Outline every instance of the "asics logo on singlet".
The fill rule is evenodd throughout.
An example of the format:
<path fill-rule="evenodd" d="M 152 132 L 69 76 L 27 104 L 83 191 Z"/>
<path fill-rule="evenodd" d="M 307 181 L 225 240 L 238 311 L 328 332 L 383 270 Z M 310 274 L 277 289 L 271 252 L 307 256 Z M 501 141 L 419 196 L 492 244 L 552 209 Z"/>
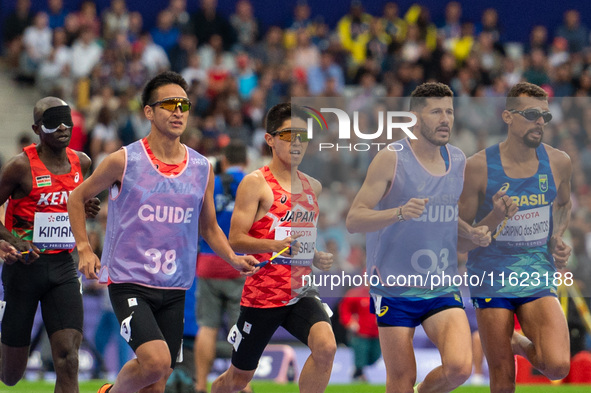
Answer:
<path fill-rule="evenodd" d="M 60 192 L 41 193 L 37 205 L 50 206 L 63 205 L 67 204 L 69 194 L 73 191 L 58 191 Z"/>
<path fill-rule="evenodd" d="M 138 217 L 143 221 L 150 222 L 154 221 L 164 223 L 164 222 L 171 223 L 191 223 L 194 208 L 184 208 L 173 206 L 162 206 L 160 205 L 152 206 L 148 204 L 143 204 L 138 210 Z"/>
<path fill-rule="evenodd" d="M 458 220 L 458 205 L 454 206 L 432 205 L 430 207 L 428 202 L 424 212 L 420 217 L 412 219 L 415 221 L 424 222 L 452 222 Z"/>

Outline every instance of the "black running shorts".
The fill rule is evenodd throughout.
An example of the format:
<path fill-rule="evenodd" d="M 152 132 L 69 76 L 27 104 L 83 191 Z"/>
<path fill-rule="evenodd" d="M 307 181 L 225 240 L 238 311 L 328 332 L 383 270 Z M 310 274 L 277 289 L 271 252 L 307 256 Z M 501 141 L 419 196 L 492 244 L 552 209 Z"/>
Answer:
<path fill-rule="evenodd" d="M 134 284 L 125 283 L 117 284 L 109 284 L 109 294 L 113 308 L 120 325 L 120 333 L 134 351 L 141 345 L 152 340 L 164 340 L 168 344 L 172 361 L 170 368 L 174 368 L 181 347 L 184 325 L 185 290 L 152 288 Z"/>
<path fill-rule="evenodd" d="M 307 346 L 311 327 L 318 322 L 324 322 L 331 323 L 328 315 L 319 299 L 315 297 L 304 297 L 293 305 L 271 308 L 265 308 L 241 307 L 240 315 L 236 325 L 231 329 L 228 339 L 233 345 L 232 364 L 240 370 L 255 370 L 262 354 L 269 341 L 279 326 L 283 327 L 291 334 Z"/>
<path fill-rule="evenodd" d="M 58 330 L 73 329 L 83 332 L 83 307 L 81 287 L 74 262 L 70 253 L 65 251 L 57 254 L 43 254 L 29 266 L 19 262 L 9 265 L 5 263 L 2 273 L 2 280 L 4 288 L 4 299 L 6 306 L 2 322 L 2 331 L 1 340 L 3 344 L 14 347 L 21 347 L 30 345 L 32 327 L 37 307 L 40 301 L 43 320 L 49 337 Z"/>

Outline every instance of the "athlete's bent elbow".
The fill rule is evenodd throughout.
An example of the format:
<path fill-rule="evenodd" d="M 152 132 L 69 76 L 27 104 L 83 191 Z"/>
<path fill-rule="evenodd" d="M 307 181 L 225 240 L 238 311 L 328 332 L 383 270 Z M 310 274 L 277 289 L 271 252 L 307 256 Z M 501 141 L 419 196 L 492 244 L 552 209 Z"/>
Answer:
<path fill-rule="evenodd" d="M 570 368 L 570 361 L 566 360 L 552 366 L 548 368 L 544 373 L 550 380 L 560 380 L 564 378 L 569 374 Z"/>
<path fill-rule="evenodd" d="M 229 236 L 228 239 L 230 245 L 232 249 L 235 253 L 248 253 L 248 252 L 244 250 L 244 242 L 240 241 L 240 237 L 234 236 Z"/>
<path fill-rule="evenodd" d="M 353 218 L 351 214 L 348 214 L 346 220 L 346 227 L 349 233 L 353 234 L 359 232 L 357 225 L 356 225 L 354 217 Z"/>

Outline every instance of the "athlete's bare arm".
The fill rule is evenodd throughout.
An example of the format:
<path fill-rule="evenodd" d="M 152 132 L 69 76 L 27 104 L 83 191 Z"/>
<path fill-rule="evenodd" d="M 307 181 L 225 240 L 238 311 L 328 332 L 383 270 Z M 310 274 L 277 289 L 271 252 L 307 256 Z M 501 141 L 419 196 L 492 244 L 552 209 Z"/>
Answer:
<path fill-rule="evenodd" d="M 29 161 L 25 153 L 20 153 L 8 161 L 8 163 L 2 167 L 0 174 L 0 205 L 2 205 L 11 197 L 15 199 L 19 199 L 25 197 L 31 192 L 32 186 L 31 170 Z M 27 258 L 19 256 L 19 260 L 24 263 L 30 263 L 38 258 L 38 250 L 32 243 L 19 238 L 10 233 L 2 223 L 0 223 L 0 238 L 6 240 L 20 252 L 28 251 L 32 249 L 34 251 L 29 253 Z"/>
<path fill-rule="evenodd" d="M 464 178 L 463 190 L 459 200 L 459 215 L 461 219 L 470 224 L 473 223 L 477 213 L 478 207 L 483 203 L 485 195 L 486 187 L 487 169 L 485 151 L 483 150 L 467 159 Z"/>
<path fill-rule="evenodd" d="M 245 274 L 254 273 L 254 265 L 258 263 L 256 259 L 250 255 L 246 256 L 237 256 L 232 249 L 224 233 L 217 223 L 215 205 L 213 196 L 214 192 L 214 176 L 213 169 L 210 165 L 210 173 L 201 211 L 199 221 L 199 230 L 200 234 L 217 255 L 219 256 L 235 268 Z"/>
<path fill-rule="evenodd" d="M 76 154 L 80 162 L 82 173 L 82 174 L 85 178 L 91 166 L 92 162 L 89 156 L 83 152 L 75 151 Z"/>
<path fill-rule="evenodd" d="M 395 152 L 386 149 L 379 152 L 370 165 L 364 182 L 359 192 L 353 202 L 346 220 L 346 225 L 349 232 L 354 233 L 374 232 L 399 221 L 398 214 L 400 211 L 405 220 L 421 216 L 425 208 L 426 199 L 412 198 L 404 205 L 384 210 L 373 210 L 378 203 L 391 188 L 397 161 Z"/>
<path fill-rule="evenodd" d="M 125 163 L 125 151 L 122 149 L 111 154 L 105 158 L 91 176 L 87 179 L 72 192 L 68 199 L 68 211 L 72 230 L 76 243 L 79 255 L 79 271 L 84 274 L 87 279 L 98 279 L 97 274 L 101 267 L 100 260 L 93 251 L 87 236 L 85 218 L 85 202 L 93 198 L 99 193 L 117 183 L 121 184 Z"/>
<path fill-rule="evenodd" d="M 273 193 L 263 176 L 261 172 L 257 170 L 245 176 L 241 182 L 237 190 L 229 235 L 229 240 L 232 247 L 236 252 L 251 254 L 274 252 L 279 252 L 290 245 L 293 239 L 292 236 L 282 240 L 266 239 L 261 239 L 250 236 L 249 232 L 254 222 L 262 218 L 269 210 L 273 203 Z"/>
<path fill-rule="evenodd" d="M 306 174 L 304 174 L 304 175 L 309 182 L 316 197 L 317 199 L 318 197 L 322 191 L 322 184 L 316 179 Z"/>
<path fill-rule="evenodd" d="M 486 152 L 482 150 L 466 160 L 465 176 L 463 190 L 459 202 L 459 218 L 468 224 L 473 225 L 479 207 L 484 201 L 487 183 L 487 175 Z M 494 232 L 498 225 L 504 220 L 506 216 L 511 217 L 517 211 L 517 207 L 509 197 L 503 198 L 505 191 L 499 190 L 493 197 L 493 210 L 479 222 L 475 224 L 476 229 L 485 227 L 488 232 Z M 487 246 L 490 241 L 488 238 L 488 244 L 480 243 L 466 234 L 465 229 L 460 221 L 459 229 L 458 246 L 458 252 L 466 252 L 481 246 Z"/>
<path fill-rule="evenodd" d="M 565 153 L 557 149 L 545 145 L 548 153 L 553 175 L 557 189 L 557 196 L 553 205 L 553 232 L 550 241 L 550 249 L 554 258 L 555 266 L 560 269 L 565 267 L 570 256 L 572 248 L 562 241 L 562 236 L 568 227 L 570 219 L 572 204 L 570 196 L 571 191 L 572 164 L 569 156 Z"/>
<path fill-rule="evenodd" d="M 377 211 L 373 210 L 378 203 L 383 197 L 391 186 L 397 163 L 396 153 L 388 150 L 381 150 L 370 164 L 366 177 L 362 186 L 355 198 L 350 209 L 346 219 L 346 226 L 349 232 L 353 233 L 362 232 L 372 232 L 385 227 L 398 221 L 397 216 L 397 212 L 398 208 L 394 208 L 383 211 Z"/>
<path fill-rule="evenodd" d="M 100 210 L 100 200 L 95 197 L 86 201 L 85 206 L 86 218 L 93 218 L 97 215 Z M 85 153 L 76 151 L 75 152 L 77 155 L 80 162 L 81 169 L 84 176 L 86 178 L 90 168 L 91 168 L 92 162 L 90 158 Z"/>

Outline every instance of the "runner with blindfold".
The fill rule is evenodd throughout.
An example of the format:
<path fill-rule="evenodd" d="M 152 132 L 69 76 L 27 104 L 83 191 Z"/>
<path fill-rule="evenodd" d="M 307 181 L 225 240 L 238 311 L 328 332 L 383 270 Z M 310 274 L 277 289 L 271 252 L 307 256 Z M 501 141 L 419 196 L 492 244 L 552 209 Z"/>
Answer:
<path fill-rule="evenodd" d="M 70 253 L 76 245 L 70 229 L 67 207 L 68 196 L 83 180 L 83 176 L 91 166 L 91 159 L 86 154 L 68 149 L 73 125 L 70 108 L 63 100 L 53 97 L 47 97 L 38 101 L 34 108 L 34 123 L 31 128 L 39 137 L 40 143 L 25 147 L 22 152 L 9 161 L 0 174 L 0 205 L 8 201 L 5 226 L 0 224 L 0 237 L 11 244 L 15 250 L 4 257 L 5 265 L 2 274 L 5 295 L 0 310 L 2 322 L 2 358 L 0 376 L 5 385 L 13 386 L 23 377 L 28 360 L 32 326 L 38 303 L 41 302 L 42 316 L 50 341 L 56 375 L 56 391 L 78 391 L 78 351 L 82 339 L 83 317 L 82 293 L 75 265 Z M 94 217 L 99 209 L 98 199 L 92 198 L 87 200 L 83 208 L 87 217 Z"/>

